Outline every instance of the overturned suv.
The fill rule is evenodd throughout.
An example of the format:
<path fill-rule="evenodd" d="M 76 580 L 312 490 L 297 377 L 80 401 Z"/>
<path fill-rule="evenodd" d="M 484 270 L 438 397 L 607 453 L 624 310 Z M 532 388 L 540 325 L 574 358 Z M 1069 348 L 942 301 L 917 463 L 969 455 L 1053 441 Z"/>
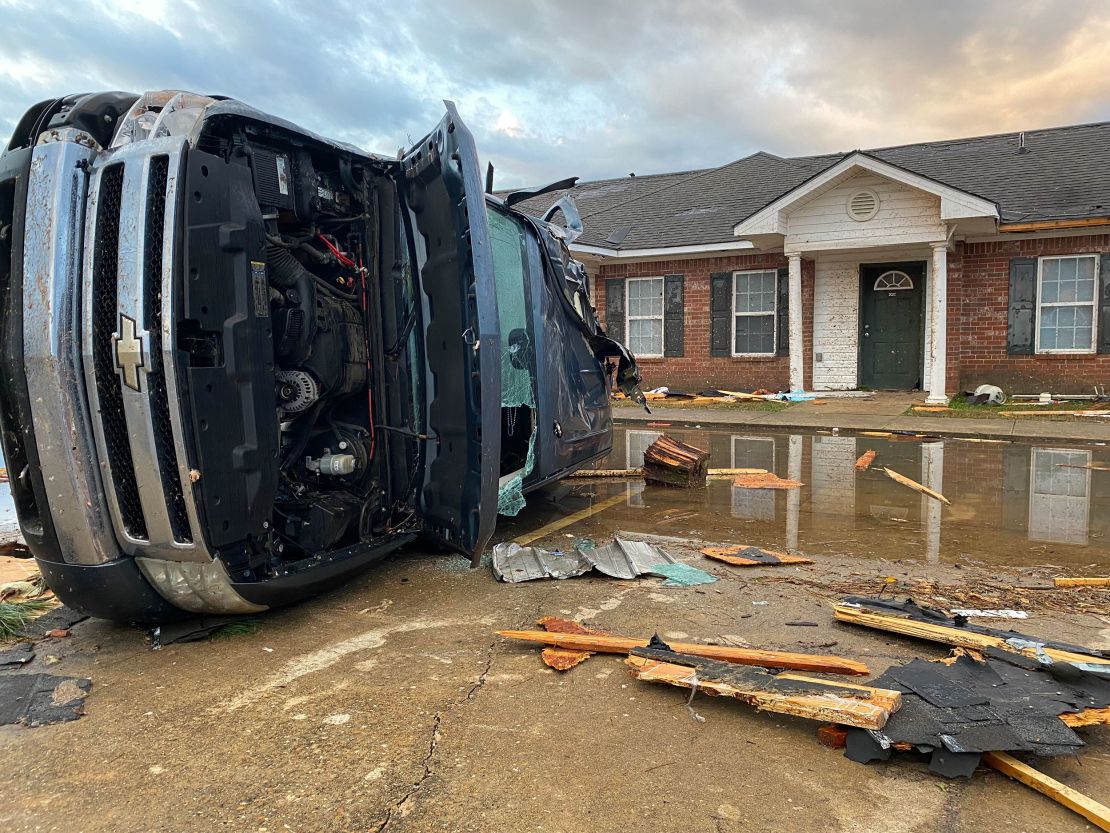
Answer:
<path fill-rule="evenodd" d="M 235 101 L 173 91 L 77 95 L 41 103 L 25 113 L 0 161 L 0 313 L 3 365 L 0 383 L 0 430 L 21 530 L 51 588 L 67 604 L 94 616 L 152 623 L 185 613 L 251 613 L 328 588 L 420 535 L 477 559 L 493 533 L 498 512 L 513 514 L 523 505 L 523 494 L 605 454 L 611 446 L 610 373 L 633 395 L 638 375 L 634 359 L 598 327 L 582 266 L 570 258 L 566 245 L 581 228 L 572 204 L 564 198 L 542 219 L 513 210 L 531 191 L 500 198 L 483 192 L 474 141 L 451 104 L 439 125 L 404 155 L 386 159 L 328 140 Z"/>

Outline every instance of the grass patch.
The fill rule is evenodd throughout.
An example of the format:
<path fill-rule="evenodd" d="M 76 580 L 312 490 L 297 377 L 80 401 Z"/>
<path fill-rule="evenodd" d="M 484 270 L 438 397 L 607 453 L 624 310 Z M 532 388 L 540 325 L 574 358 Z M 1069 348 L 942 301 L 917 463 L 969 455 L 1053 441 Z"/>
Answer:
<path fill-rule="evenodd" d="M 10 639 L 18 635 L 31 619 L 49 609 L 52 605 L 52 599 L 26 599 L 25 600 L 0 602 L 0 639 Z"/>
<path fill-rule="evenodd" d="M 241 637 L 257 635 L 262 629 L 262 623 L 260 619 L 249 618 L 238 621 L 229 623 L 214 631 L 211 636 L 212 639 L 231 639 Z"/>
<path fill-rule="evenodd" d="M 1066 413 L 1053 415 L 1055 412 L 1080 410 L 1089 407 L 1093 407 L 1093 403 L 1082 401 L 1064 401 L 1047 405 L 1032 405 L 1029 400 L 1008 400 L 1001 406 L 969 404 L 961 395 L 952 399 L 945 411 L 915 411 L 912 405 L 902 415 L 907 416 L 973 419 L 1010 419 L 1014 417 L 999 417 L 998 411 L 1022 411 L 1059 421 L 1088 421 L 1092 418 L 1075 416 Z"/>

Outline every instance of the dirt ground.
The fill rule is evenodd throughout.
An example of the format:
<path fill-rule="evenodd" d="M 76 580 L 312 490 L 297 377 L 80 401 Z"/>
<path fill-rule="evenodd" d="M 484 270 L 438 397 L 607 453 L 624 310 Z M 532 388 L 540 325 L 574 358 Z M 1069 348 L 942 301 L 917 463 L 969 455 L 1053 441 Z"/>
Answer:
<path fill-rule="evenodd" d="M 859 765 L 816 743 L 815 723 L 756 712 L 742 703 L 697 697 L 693 705 L 706 721 L 691 719 L 682 690 L 631 680 L 618 657 L 598 656 L 562 675 L 543 666 L 535 649 L 495 637 L 494 628 L 527 626 L 544 614 L 566 615 L 614 632 L 831 653 L 862 659 L 878 675 L 892 662 L 943 656 L 943 648 L 834 623 L 827 604 L 842 583 L 878 586 L 890 575 L 903 590 L 921 579 L 961 586 L 968 568 L 855 558 L 824 558 L 819 566 L 743 570 L 697 561 L 720 578 L 714 585 L 664 589 L 657 578 L 623 582 L 600 577 L 499 585 L 486 567 L 471 572 L 461 558 L 409 552 L 321 599 L 264 616 L 258 633 L 152 650 L 143 632 L 92 620 L 78 624 L 69 637 L 40 643 L 38 664 L 47 653 L 61 658 L 47 670 L 93 678 L 86 716 L 76 722 L 37 728 L 0 727 L 0 830 L 20 831 L 259 831 L 746 831 L 1077 831 L 1084 820 L 1027 788 L 981 768 L 970 781 L 945 781 L 905 754 L 885 764 Z M 1081 760 L 1039 760 L 1037 766 L 1096 799 L 1110 800 L 1110 729 L 1082 730 L 1089 746 Z M 1020 627 L 1031 633 L 1110 647 L 1110 623 L 1089 603 L 1086 610 L 1040 609 Z M 784 625 L 798 618 L 817 622 L 817 628 Z M 1009 577 L 993 567 L 990 574 L 1003 586 Z"/>

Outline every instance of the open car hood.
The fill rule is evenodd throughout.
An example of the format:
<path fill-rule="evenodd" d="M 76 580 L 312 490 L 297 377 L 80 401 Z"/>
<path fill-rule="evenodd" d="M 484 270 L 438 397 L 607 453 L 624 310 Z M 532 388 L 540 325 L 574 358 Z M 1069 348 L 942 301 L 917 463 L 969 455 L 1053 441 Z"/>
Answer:
<path fill-rule="evenodd" d="M 404 154 L 399 171 L 401 200 L 414 233 L 416 271 L 421 291 L 425 365 L 424 420 L 426 435 L 423 475 L 415 509 L 424 522 L 426 532 L 451 547 L 477 558 L 488 543 L 496 524 L 500 442 L 500 339 L 493 260 L 476 144 L 451 102 L 445 102 L 447 114 L 437 127 Z"/>

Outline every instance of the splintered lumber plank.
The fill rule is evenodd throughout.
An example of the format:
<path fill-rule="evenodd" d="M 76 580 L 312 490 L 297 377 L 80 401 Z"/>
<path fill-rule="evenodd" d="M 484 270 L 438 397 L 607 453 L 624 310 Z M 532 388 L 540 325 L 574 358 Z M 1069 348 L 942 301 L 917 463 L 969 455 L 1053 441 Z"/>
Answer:
<path fill-rule="evenodd" d="M 789 693 L 761 687 L 755 682 L 744 685 L 708 678 L 691 667 L 633 655 L 624 660 L 634 672 L 637 679 L 649 682 L 659 682 L 684 688 L 693 688 L 702 693 L 732 697 L 754 706 L 759 710 L 868 729 L 882 729 L 892 712 L 887 706 L 893 698 L 900 702 L 900 692 L 874 689 L 868 690 L 859 687 L 858 697 L 843 692 L 843 686 L 825 681 L 811 681 L 826 686 L 829 690 L 810 693 Z M 872 700 L 868 691 L 883 692 L 880 698 Z"/>
<path fill-rule="evenodd" d="M 1110 416 L 1110 410 L 1098 409 L 1089 409 L 1087 410 L 1015 410 L 998 411 L 996 416 L 1005 417 L 1011 417 L 1035 415 L 1036 416 Z"/>
<path fill-rule="evenodd" d="M 1066 713 L 1059 715 L 1059 719 L 1071 728 L 1110 724 L 1110 708 L 1090 708 L 1073 713 Z"/>
<path fill-rule="evenodd" d="M 701 553 L 712 559 L 736 566 L 746 567 L 753 566 L 776 566 L 774 561 L 764 561 L 757 558 L 746 557 L 741 554 L 744 550 L 755 549 L 775 558 L 778 564 L 813 564 L 813 560 L 808 558 L 745 544 L 738 544 L 725 547 L 707 547 L 700 550 Z"/>
<path fill-rule="evenodd" d="M 876 688 L 872 686 L 839 682 L 832 683 L 822 679 L 792 672 L 783 672 L 774 676 L 776 680 L 801 682 L 819 685 L 828 685 L 833 686 L 837 689 L 847 689 L 860 692 L 865 697 L 881 706 L 891 713 L 897 711 L 901 705 L 901 695 L 898 691 Z"/>
<path fill-rule="evenodd" d="M 738 476 L 733 480 L 733 485 L 740 488 L 757 489 L 768 489 L 781 490 L 798 488 L 803 485 L 800 481 L 781 478 L 770 472 L 762 474 L 747 474 Z"/>
<path fill-rule="evenodd" d="M 541 652 L 541 658 L 546 665 L 560 671 L 565 671 L 580 664 L 592 656 L 592 652 L 552 647 L 545 647 Z M 597 635 L 607 633 L 603 631 L 586 627 L 575 621 L 553 616 L 543 616 L 535 622 L 549 632 L 560 633 L 592 634 Z"/>
<path fill-rule="evenodd" d="M 644 479 L 650 483 L 689 488 L 705 485 L 710 454 L 706 451 L 684 443 L 664 434 L 655 440 L 644 452 Z"/>
<path fill-rule="evenodd" d="M 913 406 L 912 410 L 915 412 L 930 413 L 946 412 L 950 410 L 948 406 Z"/>
<path fill-rule="evenodd" d="M 1053 580 L 1055 587 L 1110 587 L 1110 577 L 1078 577 L 1074 578 L 1064 577 L 1056 577 Z"/>
<path fill-rule="evenodd" d="M 1110 658 L 1072 652 L 1050 647 L 1017 647 L 1000 637 L 943 625 L 869 611 L 847 605 L 837 604 L 833 606 L 835 618 L 840 621 L 959 647 L 973 649 L 994 648 L 1037 659 L 1039 651 L 1054 660 L 1063 662 L 1110 665 Z"/>
<path fill-rule="evenodd" d="M 951 506 L 951 502 L 944 495 L 929 488 L 889 468 L 883 467 L 883 470 L 889 478 L 918 492 L 940 501 L 946 505 Z"/>
<path fill-rule="evenodd" d="M 855 465 L 856 470 L 865 471 L 869 469 L 877 455 L 877 451 L 872 449 L 868 449 L 856 460 Z"/>
<path fill-rule="evenodd" d="M 987 752 L 982 755 L 981 761 L 1005 775 L 1026 785 L 1082 816 L 1103 831 L 1110 831 L 1110 808 L 1088 797 L 1004 752 Z"/>
<path fill-rule="evenodd" d="M 675 652 L 740 664 L 771 668 L 786 668 L 810 672 L 861 676 L 870 673 L 866 665 L 857 661 L 839 657 L 784 652 L 694 643 L 670 642 L 670 646 Z M 613 635 L 592 635 L 552 633 L 545 631 L 515 630 L 501 630 L 496 633 L 504 637 L 569 649 L 599 653 L 626 654 L 633 649 L 646 647 L 650 640 Z"/>

